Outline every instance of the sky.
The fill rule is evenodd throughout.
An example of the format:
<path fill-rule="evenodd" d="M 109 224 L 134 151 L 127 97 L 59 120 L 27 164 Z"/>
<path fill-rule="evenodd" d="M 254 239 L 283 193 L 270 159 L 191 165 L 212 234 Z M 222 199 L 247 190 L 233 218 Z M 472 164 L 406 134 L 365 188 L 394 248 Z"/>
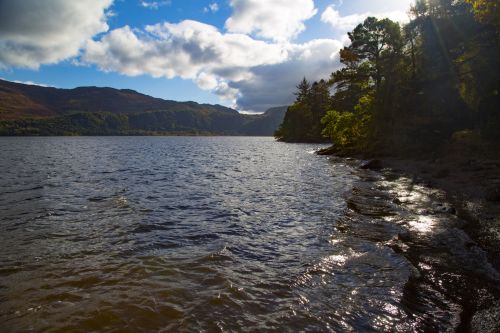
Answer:
<path fill-rule="evenodd" d="M 290 104 L 294 99 L 295 86 L 305 76 L 311 81 L 327 77 L 340 66 L 338 52 L 343 46 L 348 45 L 347 33 L 368 16 L 385 17 L 404 23 L 413 0 L 79 0 L 0 0 L 0 78 L 12 81 L 63 88 L 74 88 L 80 86 L 105 86 L 123 89 L 133 89 L 148 95 L 173 100 L 226 105 L 246 113 L 260 113 L 271 107 Z"/>

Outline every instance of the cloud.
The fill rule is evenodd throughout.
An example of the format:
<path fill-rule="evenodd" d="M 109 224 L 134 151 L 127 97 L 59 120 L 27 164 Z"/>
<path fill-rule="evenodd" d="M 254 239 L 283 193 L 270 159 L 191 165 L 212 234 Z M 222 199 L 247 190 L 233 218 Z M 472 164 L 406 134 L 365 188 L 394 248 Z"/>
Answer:
<path fill-rule="evenodd" d="M 215 13 L 219 10 L 219 6 L 215 1 L 213 4 L 212 2 L 209 6 L 204 8 L 204 11 L 205 13 L 210 12 Z"/>
<path fill-rule="evenodd" d="M 167 6 L 171 4 L 171 2 L 170 0 L 160 1 L 146 1 L 144 0 L 140 2 L 141 6 L 148 9 L 152 9 L 156 10 L 163 6 Z"/>
<path fill-rule="evenodd" d="M 292 1 L 286 0 L 275 0 L 271 1 L 263 0 L 230 0 L 230 4 L 233 9 L 233 15 L 226 21 L 225 26 L 229 32 L 249 34 L 255 33 L 256 36 L 280 42 L 286 41 L 295 37 L 300 33 L 305 30 L 305 26 L 303 22 L 314 16 L 317 12 L 313 0 L 296 0 Z"/>
<path fill-rule="evenodd" d="M 201 72 L 210 73 L 225 70 L 227 77 L 236 78 L 242 78 L 241 69 L 266 64 L 281 62 L 286 56 L 278 46 L 261 41 L 255 40 L 248 36 L 240 34 L 222 34 L 213 26 L 195 21 L 186 20 L 176 24 L 168 23 L 146 26 L 145 30 L 133 30 L 127 26 L 112 31 L 99 41 L 90 41 L 82 58 L 84 62 L 97 64 L 104 71 L 116 71 L 133 76 L 144 74 L 149 74 L 155 77 L 163 77 L 172 78 L 178 76 L 185 79 L 195 79 Z"/>
<path fill-rule="evenodd" d="M 108 30 L 106 10 L 111 6 L 113 0 L 81 0 L 77 1 L 59 0 L 1 0 L 0 5 L 0 67 L 20 67 L 36 69 L 42 64 L 53 64 L 77 56 L 81 48 L 95 35 Z"/>
<path fill-rule="evenodd" d="M 365 13 L 342 16 L 337 9 L 333 6 L 328 6 L 321 16 L 321 21 L 329 24 L 335 29 L 342 31 L 349 31 L 355 28 L 359 24 L 363 22 L 367 17 L 371 16 L 376 17 L 380 19 L 384 18 L 388 18 L 394 21 L 404 23 L 410 21 L 407 13 L 402 11 L 380 12 L 379 13 L 373 12 L 367 12 Z"/>
<path fill-rule="evenodd" d="M 104 71 L 113 71 L 132 76 L 147 74 L 156 77 L 179 77 L 192 80 L 202 89 L 212 91 L 222 98 L 233 102 L 239 109 L 251 111 L 265 111 L 268 107 L 292 102 L 295 85 L 304 75 L 314 80 L 327 76 L 340 65 L 336 56 L 342 46 L 341 42 L 333 40 L 315 40 L 305 44 L 275 43 L 257 40 L 243 34 L 223 33 L 213 26 L 195 21 L 187 20 L 176 24 L 165 23 L 148 26 L 141 30 L 125 27 L 113 30 L 97 41 L 89 41 L 81 60 L 89 64 L 94 64 Z"/>
<path fill-rule="evenodd" d="M 331 73 L 340 67 L 339 54 L 339 50 L 343 47 L 340 41 L 329 39 L 317 39 L 304 44 L 293 44 L 288 46 L 288 58 L 279 64 L 258 66 L 250 69 L 252 76 L 252 80 L 230 81 L 228 86 L 239 91 L 239 96 L 236 103 L 239 110 L 256 111 L 261 112 L 278 105 L 289 105 L 294 101 L 295 97 L 293 94 L 299 81 L 304 77 L 311 81 L 315 81 L 328 78 Z"/>
<path fill-rule="evenodd" d="M 241 110 L 252 111 L 265 111 L 268 107 L 293 102 L 295 86 L 304 75 L 313 81 L 327 76 L 340 65 L 336 55 L 342 45 L 338 40 L 316 40 L 303 44 L 295 44 L 288 41 L 304 29 L 303 22 L 317 13 L 312 0 L 300 0 L 289 3 L 282 1 L 267 2 L 230 0 L 235 12 L 227 22 L 228 31 L 224 32 L 211 25 L 189 20 L 176 23 L 165 22 L 136 29 L 126 26 L 110 31 L 106 22 L 113 0 L 82 0 L 78 1 L 56 0 L 0 0 L 0 67 L 24 67 L 36 69 L 42 64 L 52 64 L 68 59 L 80 64 L 93 64 L 101 70 L 117 72 L 128 76 L 149 75 L 153 77 L 180 78 L 192 80 L 203 90 L 211 91 Z M 152 8 L 168 1 L 145 1 L 138 2 Z M 217 10 L 217 2 L 212 2 L 210 11 Z M 245 27 L 247 21 L 257 17 L 255 22 Z M 267 40 L 251 37 L 246 33 L 252 33 Z M 269 12 L 271 17 L 262 16 L 264 11 Z M 248 10 L 244 14 L 244 5 Z"/>

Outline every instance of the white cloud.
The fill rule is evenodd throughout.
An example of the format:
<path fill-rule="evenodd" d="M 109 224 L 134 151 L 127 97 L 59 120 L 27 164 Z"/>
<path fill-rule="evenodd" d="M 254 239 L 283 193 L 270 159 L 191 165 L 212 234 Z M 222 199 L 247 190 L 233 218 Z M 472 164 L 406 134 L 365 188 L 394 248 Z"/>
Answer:
<path fill-rule="evenodd" d="M 200 72 L 195 79 L 195 81 L 198 86 L 199 87 L 204 90 L 213 90 L 217 88 L 219 84 L 219 83 L 216 76 L 211 74 L 207 74 L 206 72 Z"/>
<path fill-rule="evenodd" d="M 273 43 L 253 39 L 247 35 L 231 33 L 222 33 L 213 26 L 194 21 L 186 20 L 177 24 L 167 23 L 148 26 L 143 30 L 134 30 L 127 26 L 110 32 L 97 41 L 90 41 L 82 58 L 83 63 L 95 64 L 104 71 L 114 71 L 131 76 L 146 74 L 155 77 L 179 77 L 193 80 L 201 89 L 213 91 L 222 98 L 233 102 L 240 109 L 252 111 L 263 111 L 269 107 L 293 102 L 293 92 L 297 83 L 304 75 L 313 80 L 329 76 L 330 72 L 340 65 L 336 56 L 342 46 L 341 42 L 333 40 L 315 40 L 305 44 Z"/>
<path fill-rule="evenodd" d="M 214 90 L 214 94 L 215 93 L 222 98 L 229 101 L 232 101 L 233 105 L 232 105 L 234 108 L 238 108 L 238 103 L 237 101 L 240 95 L 241 95 L 238 89 L 230 87 L 228 83 L 222 80 Z"/>
<path fill-rule="evenodd" d="M 100 68 L 106 71 L 116 71 L 132 76 L 144 74 L 149 74 L 155 77 L 163 77 L 172 78 L 178 76 L 185 79 L 196 79 L 201 72 L 208 74 L 226 70 L 225 76 L 233 78 L 242 78 L 241 68 L 281 62 L 286 56 L 278 46 L 253 39 L 243 34 L 221 34 L 215 27 L 195 21 L 187 20 L 176 24 L 166 23 L 148 26 L 143 30 L 133 30 L 127 26 L 112 31 L 99 41 L 90 41 L 82 58 L 84 62 L 97 64 Z"/>
<path fill-rule="evenodd" d="M 349 31 L 355 28 L 358 24 L 363 22 L 367 17 L 371 16 L 376 17 L 380 19 L 384 18 L 388 18 L 394 21 L 402 23 L 408 22 L 409 18 L 407 13 L 403 11 L 378 12 L 367 12 L 365 13 L 342 16 L 337 9 L 333 6 L 328 6 L 321 16 L 321 21 L 329 24 L 335 29 L 343 31 Z"/>
<path fill-rule="evenodd" d="M 52 64 L 76 56 L 87 41 L 97 34 L 108 30 L 106 10 L 111 6 L 113 0 L 81 0 L 77 1 L 59 0 L 1 0 L 0 5 L 0 67 L 20 67 L 36 69 L 42 64 Z"/>
<path fill-rule="evenodd" d="M 314 16 L 317 12 L 313 0 L 275 0 L 271 1 L 265 0 L 230 0 L 230 4 L 233 8 L 233 15 L 226 21 L 225 25 L 228 31 L 238 33 L 251 34 L 255 33 L 256 36 L 272 40 L 281 42 L 289 40 L 295 37 L 306 28 L 303 22 Z"/>
<path fill-rule="evenodd" d="M 158 9 L 163 6 L 167 6 L 171 4 L 171 2 L 170 0 L 160 1 L 146 1 L 144 0 L 140 3 L 142 7 L 150 9 L 154 9 L 154 10 Z"/>
<path fill-rule="evenodd" d="M 219 10 L 219 6 L 215 1 L 213 4 L 212 2 L 209 6 L 204 8 L 204 11 L 205 13 L 210 12 L 215 13 Z"/>

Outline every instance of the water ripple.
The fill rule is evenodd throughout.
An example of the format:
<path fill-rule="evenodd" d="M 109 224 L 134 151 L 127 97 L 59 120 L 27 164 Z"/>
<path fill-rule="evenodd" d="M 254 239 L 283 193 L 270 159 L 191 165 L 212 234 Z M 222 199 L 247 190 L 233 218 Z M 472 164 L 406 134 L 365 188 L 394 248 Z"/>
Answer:
<path fill-rule="evenodd" d="M 425 266 L 416 268 L 395 246 L 393 238 L 410 230 L 428 238 L 429 230 L 441 227 L 440 215 L 423 214 L 420 220 L 414 212 L 426 205 L 427 190 L 367 173 L 360 174 L 345 160 L 330 161 L 310 153 L 317 147 L 310 145 L 286 145 L 266 138 L 94 138 L 0 138 L 0 241 L 2 253 L 0 260 L 0 325 L 5 332 L 130 331 L 412 331 L 431 326 L 419 326 L 432 311 L 434 318 L 442 318 L 437 312 L 455 313 L 454 302 L 447 302 L 448 310 L 436 305 L 430 311 L 423 298 L 406 295 L 408 281 Z M 445 237 L 440 240 L 460 255 L 461 247 Z M 391 201 L 396 194 L 406 208 Z M 433 293 L 424 293 L 434 305 Z M 432 265 L 432 258 L 420 264 Z"/>

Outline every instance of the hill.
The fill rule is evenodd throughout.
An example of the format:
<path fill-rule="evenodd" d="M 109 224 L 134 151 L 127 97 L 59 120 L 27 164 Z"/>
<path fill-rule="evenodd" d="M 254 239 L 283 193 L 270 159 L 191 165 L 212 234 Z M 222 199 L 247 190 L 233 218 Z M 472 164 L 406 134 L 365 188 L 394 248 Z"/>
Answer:
<path fill-rule="evenodd" d="M 180 102 L 151 97 L 132 90 L 94 87 L 81 87 L 73 89 L 62 89 L 23 84 L 0 80 L 0 135 L 158 135 L 163 134 L 186 135 L 252 135 L 271 136 L 281 123 L 287 107 L 274 108 L 261 115 L 243 115 L 232 109 L 219 105 L 201 104 L 194 102 Z"/>

